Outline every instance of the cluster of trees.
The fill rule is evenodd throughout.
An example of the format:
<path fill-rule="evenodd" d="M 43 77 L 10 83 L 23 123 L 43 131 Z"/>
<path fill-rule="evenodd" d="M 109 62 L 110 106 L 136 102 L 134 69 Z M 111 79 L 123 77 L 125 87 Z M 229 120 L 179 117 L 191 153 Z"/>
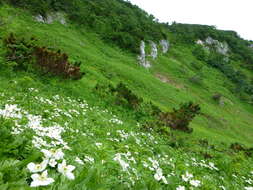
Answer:
<path fill-rule="evenodd" d="M 139 52 L 139 45 L 141 40 L 151 40 L 156 42 L 162 39 L 166 38 L 165 28 L 155 20 L 154 16 L 150 15 L 136 6 L 127 1 L 121 0 L 47 0 L 3 0 L 7 3 L 30 10 L 34 14 L 41 14 L 42 16 L 46 16 L 47 12 L 54 11 L 64 11 L 69 17 L 71 21 L 90 29 L 98 34 L 104 40 L 115 44 L 122 48 L 127 49 L 135 53 Z"/>

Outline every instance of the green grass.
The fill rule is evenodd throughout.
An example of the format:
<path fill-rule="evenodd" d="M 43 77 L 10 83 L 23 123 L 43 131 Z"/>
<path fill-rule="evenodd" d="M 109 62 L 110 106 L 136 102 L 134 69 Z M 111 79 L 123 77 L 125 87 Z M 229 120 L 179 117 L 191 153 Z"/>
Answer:
<path fill-rule="evenodd" d="M 73 181 L 67 179 L 53 168 L 48 168 L 49 176 L 54 178 L 55 182 L 50 186 L 38 189 L 128 189 L 175 189 L 180 185 L 190 188 L 190 183 L 182 181 L 182 176 L 187 171 L 193 174 L 194 178 L 201 181 L 200 189 L 221 189 L 221 185 L 229 189 L 242 189 L 250 185 L 246 180 L 253 180 L 252 167 L 252 158 L 248 157 L 241 152 L 236 153 L 229 149 L 231 143 L 238 142 L 247 146 L 252 146 L 253 120 L 253 107 L 240 101 L 228 88 L 234 85 L 220 72 L 197 60 L 191 53 L 191 47 L 184 47 L 177 45 L 173 45 L 167 54 L 159 56 L 149 71 L 137 65 L 136 55 L 121 50 L 116 47 L 104 43 L 94 34 L 82 28 L 71 24 L 63 25 L 56 23 L 49 25 L 35 22 L 31 15 L 24 11 L 3 5 L 0 9 L 0 17 L 6 24 L 0 32 L 1 38 L 12 32 L 21 37 L 27 37 L 35 36 L 40 44 L 67 52 L 73 61 L 82 61 L 81 70 L 86 73 L 81 80 L 75 81 L 23 72 L 14 72 L 7 68 L 2 68 L 0 72 L 0 109 L 4 110 L 6 104 L 17 105 L 22 111 L 22 119 L 7 117 L 1 118 L 0 127 L 3 141 L 0 145 L 0 189 L 28 189 L 31 182 L 31 174 L 25 167 L 30 162 L 40 162 L 43 156 L 38 148 L 34 147 L 32 140 L 37 135 L 36 131 L 26 127 L 29 119 L 25 111 L 34 116 L 42 116 L 44 128 L 58 124 L 66 130 L 62 134 L 62 139 L 67 142 L 71 150 L 63 149 L 67 163 L 76 166 L 74 173 L 76 177 Z M 131 111 L 125 110 L 94 94 L 94 87 L 98 84 L 106 85 L 111 83 L 115 85 L 121 81 L 126 83 L 135 93 L 146 101 L 151 101 L 163 110 L 170 111 L 181 103 L 191 100 L 200 104 L 203 114 L 195 118 L 190 126 L 195 130 L 192 134 L 170 131 L 171 137 L 142 129 L 131 116 Z M 212 94 L 220 92 L 226 99 L 224 106 L 220 106 L 212 100 Z M 162 169 L 163 175 L 169 183 L 155 180 L 154 176 L 158 168 Z M 76 155 L 84 161 L 86 155 L 94 158 L 94 162 L 85 162 L 84 166 L 75 162 Z M 124 172 L 119 160 L 115 160 L 117 153 L 122 153 L 121 157 L 129 166 Z M 188 79 L 197 74 L 201 74 L 203 81 L 199 84 L 194 84 Z M 156 78 L 157 73 L 169 78 L 172 82 L 165 83 Z M 21 134 L 14 135 L 10 132 L 19 126 L 25 129 Z M 0 65 L 4 65 L 3 55 L 4 51 L 1 44 L 0 53 Z M 203 67 L 200 71 L 192 65 L 194 61 Z M 111 118 L 118 118 L 123 124 L 112 123 Z M 159 166 L 152 166 L 151 158 L 159 162 Z M 218 170 L 207 165 L 212 161 Z M 42 137 L 46 142 L 51 142 L 52 138 Z M 87 106 L 83 107 L 81 102 L 87 102 Z M 204 140 L 208 140 L 208 144 L 200 143 Z M 96 146 L 96 143 L 102 143 L 101 147 Z M 5 148 L 6 144 L 10 144 L 10 148 Z M 211 158 L 204 158 L 207 153 Z M 59 94 L 59 99 L 54 96 Z M 15 119 L 19 125 L 15 124 Z M 11 140 L 15 140 L 13 145 Z"/>

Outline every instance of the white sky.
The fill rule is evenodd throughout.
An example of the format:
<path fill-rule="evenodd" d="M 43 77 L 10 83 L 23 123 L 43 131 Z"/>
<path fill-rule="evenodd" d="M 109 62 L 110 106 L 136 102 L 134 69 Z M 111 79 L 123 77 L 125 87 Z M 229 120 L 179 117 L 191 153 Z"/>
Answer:
<path fill-rule="evenodd" d="M 198 24 L 212 25 L 217 27 L 219 29 L 229 30 L 233 30 L 237 32 L 243 39 L 253 40 L 253 0 L 130 0 L 130 2 L 137 5 L 148 13 L 153 15 L 157 18 L 162 22 L 170 22 L 175 21 L 179 23 Z"/>

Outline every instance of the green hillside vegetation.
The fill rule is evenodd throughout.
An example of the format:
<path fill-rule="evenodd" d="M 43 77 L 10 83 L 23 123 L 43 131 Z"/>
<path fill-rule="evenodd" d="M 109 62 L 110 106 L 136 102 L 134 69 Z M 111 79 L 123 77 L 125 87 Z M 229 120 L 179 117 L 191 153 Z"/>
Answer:
<path fill-rule="evenodd" d="M 154 18 L 128 2 L 117 0 L 90 1 L 86 0 L 62 1 L 33 1 L 5 0 L 0 6 L 0 184 L 0 190 L 41 189 L 84 189 L 181 189 L 236 189 L 252 188 L 253 180 L 252 156 L 253 112 L 252 100 L 253 86 L 253 50 L 249 48 L 251 42 L 241 39 L 235 32 L 218 30 L 210 26 L 187 25 L 175 23 L 171 25 L 158 23 Z M 138 64 L 137 57 L 141 40 L 158 42 L 162 39 L 169 39 L 170 49 L 166 54 L 159 53 L 158 58 L 152 61 L 152 68 L 146 69 Z M 204 40 L 209 37 L 227 43 L 229 47 L 229 61 L 224 61 L 225 56 L 218 53 L 214 50 L 207 51 L 200 45 L 196 44 L 197 40 Z M 60 11 L 66 14 L 66 25 L 56 21 L 50 24 L 37 22 L 34 16 L 40 14 L 45 17 L 55 11 Z M 52 184 L 42 187 L 33 188 L 35 177 L 32 172 L 41 174 L 46 169 Z M 50 161 L 42 170 L 34 169 L 32 163 L 41 163 L 47 155 Z M 64 170 L 64 160 L 75 168 Z M 54 160 L 58 166 L 52 167 Z"/>

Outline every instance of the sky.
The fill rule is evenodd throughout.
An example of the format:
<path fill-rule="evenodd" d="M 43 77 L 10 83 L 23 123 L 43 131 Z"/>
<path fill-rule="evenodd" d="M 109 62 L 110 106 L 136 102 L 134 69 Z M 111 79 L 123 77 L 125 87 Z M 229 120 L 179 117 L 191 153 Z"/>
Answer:
<path fill-rule="evenodd" d="M 253 0 L 130 0 L 131 3 L 137 5 L 144 10 L 150 14 L 154 15 L 160 22 L 167 22 L 171 23 L 175 21 L 179 23 L 198 24 L 212 25 L 217 27 L 218 29 L 229 30 L 233 30 L 237 32 L 242 38 L 249 40 L 253 40 Z"/>

